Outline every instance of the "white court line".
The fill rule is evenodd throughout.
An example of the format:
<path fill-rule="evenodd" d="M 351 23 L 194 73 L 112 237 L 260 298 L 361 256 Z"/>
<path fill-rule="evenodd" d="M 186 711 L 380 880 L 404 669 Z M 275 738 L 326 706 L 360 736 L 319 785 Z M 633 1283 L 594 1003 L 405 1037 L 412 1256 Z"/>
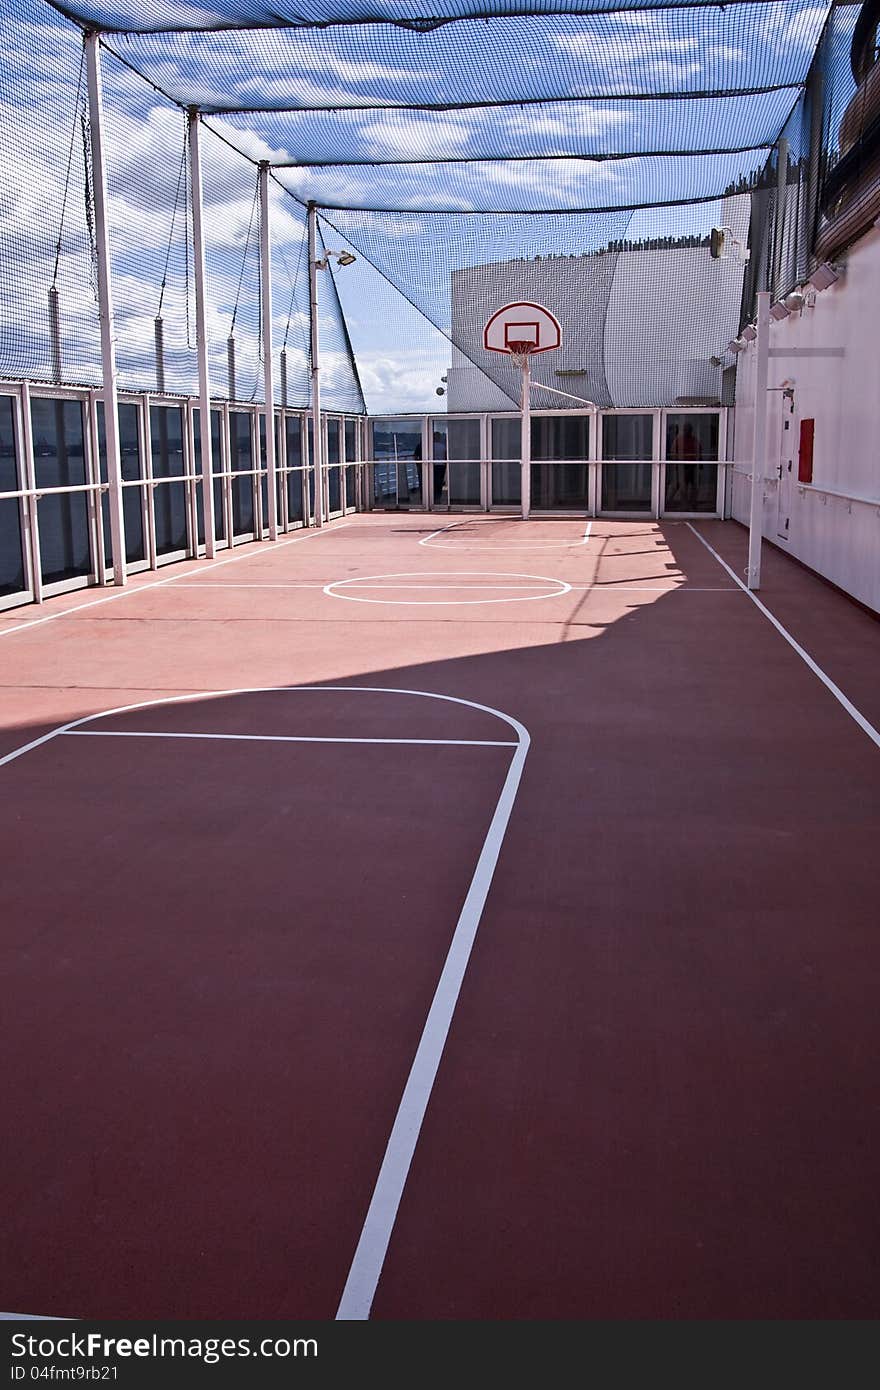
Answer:
<path fill-rule="evenodd" d="M 55 1315 L 44 1315 L 9 1312 L 0 1312 L 0 1321 L 9 1320 L 78 1320 L 61 1318 Z"/>
<path fill-rule="evenodd" d="M 341 584 L 357 585 L 359 588 L 382 591 L 389 590 L 458 590 L 496 591 L 500 590 L 533 591 L 536 585 L 497 584 L 489 582 L 481 584 L 460 584 L 445 582 L 432 584 L 428 583 L 393 584 L 367 584 L 353 578 L 345 581 L 333 581 L 326 587 L 334 587 Z M 562 581 L 548 579 L 547 582 L 558 583 Z"/>
<path fill-rule="evenodd" d="M 880 748 L 880 733 L 857 709 L 839 688 L 762 602 L 756 596 L 692 524 L 688 521 L 687 526 L 737 584 L 747 595 L 787 642 L 842 706 L 850 716 L 876 745 Z"/>
<path fill-rule="evenodd" d="M 691 592 L 713 592 L 738 593 L 736 589 L 730 586 L 700 587 L 687 584 L 662 586 L 638 585 L 620 585 L 608 580 L 589 585 L 570 585 L 573 591 L 601 591 L 605 590 L 610 593 L 625 592 L 659 592 L 663 593 L 684 591 Z"/>
<path fill-rule="evenodd" d="M 123 588 L 109 595 L 8 628 L 0 628 L 0 637 L 11 635 L 65 616 L 76 614 L 91 607 L 142 593 L 148 590 L 180 581 L 186 577 L 174 574 L 166 578 L 141 585 Z M 304 540 L 328 535 L 332 532 L 326 528 L 310 529 L 284 541 L 272 542 L 273 551 Z M 205 564 L 199 572 L 204 573 L 211 569 L 237 561 L 254 557 L 265 552 L 236 553 Z M 351 522 L 342 522 L 332 528 L 333 531 L 350 526 Z"/>
<path fill-rule="evenodd" d="M 84 729 L 65 729 L 58 736 L 81 737 L 186 739 L 230 741 L 250 741 L 280 743 L 306 743 L 354 745 L 361 744 L 475 747 L 517 747 L 516 742 L 477 740 L 335 737 L 263 735 L 202 732 L 93 730 Z"/>
<path fill-rule="evenodd" d="M 517 732 L 519 741 L 513 757 L 466 896 L 404 1090 L 336 1316 L 336 1320 L 368 1320 L 393 1227 L 473 945 L 517 793 L 530 741 L 528 731 L 516 719 L 490 707 L 473 705 L 509 723 Z"/>
<path fill-rule="evenodd" d="M 208 587 L 223 589 L 301 589 L 322 590 L 342 583 L 357 584 L 366 589 L 405 589 L 412 590 L 429 589 L 534 590 L 534 584 L 528 585 L 493 584 L 489 583 L 478 585 L 441 583 L 437 584 L 361 584 L 360 580 L 355 577 L 347 580 L 329 581 L 327 585 L 283 583 L 247 584 L 217 582 L 207 581 L 189 584 L 178 581 L 176 587 L 202 589 Z M 592 586 L 568 586 L 578 588 Z M 560 583 L 555 579 L 547 582 Z"/>
<path fill-rule="evenodd" d="M 439 700 L 488 714 L 507 724 L 517 735 L 514 751 L 459 917 L 402 1095 L 336 1315 L 336 1320 L 368 1320 L 416 1145 L 437 1074 L 471 952 L 517 794 L 530 742 L 529 732 L 518 720 L 500 710 L 458 697 L 416 690 L 328 685 L 324 686 L 236 688 L 231 690 L 189 693 L 112 709 L 71 721 L 0 759 L 1 766 L 57 736 L 70 732 L 91 721 L 146 708 L 241 694 L 332 691 L 403 695 Z"/>
<path fill-rule="evenodd" d="M 175 587 L 182 588 L 203 589 L 209 587 L 221 589 L 308 589 L 319 590 L 323 588 L 323 584 L 289 583 L 277 583 L 273 582 L 259 583 L 246 583 L 215 581 L 188 581 L 178 580 Z"/>
<path fill-rule="evenodd" d="M 463 544 L 458 542 L 452 545 L 436 544 L 432 548 L 445 548 L 458 551 L 506 549 L 510 550 L 541 549 L 559 549 L 572 550 L 588 545 L 593 525 L 592 518 L 588 523 L 583 536 L 576 541 L 537 540 L 522 542 L 502 540 L 493 542 L 489 541 L 473 545 Z M 502 520 L 510 521 L 514 518 L 487 517 L 470 519 L 449 523 L 419 540 L 418 545 L 429 546 L 434 538 L 456 529 L 484 524 L 497 524 Z"/>
<path fill-rule="evenodd" d="M 496 576 L 476 572 L 433 572 L 432 576 L 444 582 L 433 586 L 417 583 L 393 586 L 384 584 L 370 585 L 370 580 L 411 579 L 419 580 L 428 577 L 429 572 L 408 572 L 364 576 L 330 582 L 324 588 L 324 593 L 331 597 L 355 602 L 393 606 L 468 606 L 507 603 L 520 603 L 558 597 L 570 592 L 571 586 L 564 581 L 544 576 L 500 573 Z M 489 582 L 493 577 L 526 579 L 556 586 L 553 590 L 529 594 L 514 598 L 501 598 L 430 600 L 402 600 L 359 597 L 355 592 L 339 592 L 344 589 L 357 587 L 367 589 L 399 588 L 412 590 L 428 588 L 456 589 L 462 587 L 450 582 L 460 577 L 479 577 L 487 582 L 472 587 L 495 593 L 501 586 Z"/>

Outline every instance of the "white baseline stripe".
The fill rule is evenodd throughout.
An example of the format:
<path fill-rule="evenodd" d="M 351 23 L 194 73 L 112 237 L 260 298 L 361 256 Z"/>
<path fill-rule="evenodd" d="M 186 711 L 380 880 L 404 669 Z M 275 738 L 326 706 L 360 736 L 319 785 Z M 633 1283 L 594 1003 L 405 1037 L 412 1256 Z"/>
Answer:
<path fill-rule="evenodd" d="M 593 524 L 592 518 L 587 524 L 584 535 L 575 541 L 541 540 L 526 540 L 522 542 L 506 540 L 480 542 L 472 546 L 458 542 L 452 546 L 438 545 L 432 548 L 469 549 L 492 549 L 505 548 L 513 550 L 526 549 L 574 549 L 588 544 Z M 451 522 L 422 538 L 417 544 L 429 547 L 432 541 L 450 531 L 464 529 L 465 538 L 469 533 L 468 528 L 487 524 L 496 525 L 505 521 L 512 521 L 514 525 L 520 524 L 518 518 L 500 517 L 471 518 L 457 522 Z"/>
<path fill-rule="evenodd" d="M 748 596 L 810 669 L 838 701 L 850 716 L 876 745 L 880 748 L 880 733 L 857 709 L 839 688 L 762 602 L 755 595 L 692 524 L 687 522 L 688 527 L 738 585 Z"/>
<path fill-rule="evenodd" d="M 236 741 L 253 741 L 277 743 L 361 744 L 472 747 L 518 747 L 517 743 L 510 741 L 496 741 L 440 739 L 295 736 L 283 736 L 203 732 L 153 731 L 129 731 L 78 729 L 61 729 L 59 736 L 117 738 L 149 738 Z"/>
<path fill-rule="evenodd" d="M 169 577 L 133 587 L 126 587 L 109 595 L 8 628 L 0 628 L 0 637 L 11 635 L 65 616 L 74 615 L 89 608 L 142 593 L 148 590 L 181 581 L 185 577 L 174 574 Z M 318 530 L 312 529 L 283 541 L 272 542 L 273 551 L 304 540 L 328 535 L 332 532 L 326 528 Z M 237 561 L 252 558 L 265 552 L 237 553 L 203 565 L 201 572 Z M 344 522 L 332 527 L 332 531 L 351 526 L 351 522 Z"/>

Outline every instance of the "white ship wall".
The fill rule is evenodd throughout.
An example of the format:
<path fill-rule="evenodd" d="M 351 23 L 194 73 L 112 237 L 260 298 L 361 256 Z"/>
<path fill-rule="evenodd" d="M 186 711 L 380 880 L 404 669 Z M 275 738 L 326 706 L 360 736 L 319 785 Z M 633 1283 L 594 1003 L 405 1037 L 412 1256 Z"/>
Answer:
<path fill-rule="evenodd" d="M 844 272 L 834 284 L 815 294 L 815 304 L 778 321 L 771 319 L 770 347 L 791 354 L 770 357 L 769 402 L 763 513 L 763 535 L 868 606 L 880 613 L 880 230 L 876 227 L 838 260 Z M 756 355 L 754 342 L 738 356 L 733 451 L 735 466 L 729 488 L 729 514 L 747 525 L 749 516 L 751 459 L 754 425 Z M 816 420 L 812 485 L 797 483 L 800 420 Z M 777 475 L 780 461 L 785 469 L 784 388 L 792 388 L 794 408 L 790 427 L 792 467 L 789 497 Z"/>

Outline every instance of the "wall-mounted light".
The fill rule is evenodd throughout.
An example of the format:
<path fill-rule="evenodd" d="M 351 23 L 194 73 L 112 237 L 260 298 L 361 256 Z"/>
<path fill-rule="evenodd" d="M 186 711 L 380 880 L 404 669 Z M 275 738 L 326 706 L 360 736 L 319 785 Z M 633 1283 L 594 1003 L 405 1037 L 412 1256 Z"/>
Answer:
<path fill-rule="evenodd" d="M 799 312 L 803 309 L 806 302 L 806 297 L 802 291 L 794 290 L 784 297 L 783 304 L 790 313 Z"/>
<path fill-rule="evenodd" d="M 840 271 L 829 262 L 824 262 L 813 271 L 808 282 L 818 290 L 824 290 L 840 278 Z"/>
<path fill-rule="evenodd" d="M 778 301 L 771 306 L 769 312 L 772 319 L 779 320 L 783 319 L 790 315 L 790 310 L 783 301 Z"/>
<path fill-rule="evenodd" d="M 746 345 L 745 340 L 741 337 L 731 340 L 728 345 L 728 350 L 733 353 L 738 353 L 744 349 Z"/>
<path fill-rule="evenodd" d="M 730 227 L 711 228 L 710 237 L 710 255 L 712 259 L 718 259 L 727 258 L 732 255 L 740 264 L 746 264 L 750 258 L 750 252 L 739 238 L 735 237 Z"/>
<path fill-rule="evenodd" d="M 748 324 L 742 331 L 741 337 L 747 341 L 754 341 L 757 336 L 757 330 L 754 324 Z"/>

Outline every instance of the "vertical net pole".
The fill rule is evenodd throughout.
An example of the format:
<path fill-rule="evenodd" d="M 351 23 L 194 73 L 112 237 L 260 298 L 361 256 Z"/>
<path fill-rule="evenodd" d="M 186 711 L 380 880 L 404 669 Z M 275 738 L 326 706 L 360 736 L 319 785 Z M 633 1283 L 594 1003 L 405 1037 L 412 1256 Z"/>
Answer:
<path fill-rule="evenodd" d="M 154 321 L 154 331 L 156 378 L 157 391 L 160 395 L 164 395 L 165 391 L 164 337 L 164 320 L 158 316 Z"/>
<path fill-rule="evenodd" d="M 54 285 L 48 290 L 52 367 L 52 381 L 60 384 L 62 377 L 61 335 L 60 320 L 59 298 L 57 289 Z"/>
<path fill-rule="evenodd" d="M 267 479 L 268 526 L 269 540 L 276 541 L 278 536 L 274 395 L 272 341 L 271 252 L 270 227 L 270 206 L 268 180 L 269 165 L 267 160 L 259 163 L 260 233 L 261 298 L 264 377 L 265 440 Z"/>
<path fill-rule="evenodd" d="M 776 203 L 774 225 L 774 248 L 769 285 L 777 294 L 786 288 L 786 274 L 787 268 L 784 264 L 785 244 L 785 234 L 789 149 L 788 139 L 781 135 L 777 143 L 777 172 Z"/>
<path fill-rule="evenodd" d="M 206 304 L 204 220 L 200 138 L 200 115 L 194 107 L 188 113 L 189 127 L 190 179 L 192 202 L 193 250 L 194 262 L 196 310 L 196 333 L 199 385 L 200 446 L 206 559 L 212 559 L 215 554 L 215 529 L 209 355 Z"/>
<path fill-rule="evenodd" d="M 113 555 L 114 584 L 125 586 L 127 579 L 122 499 L 117 377 L 112 296 L 110 277 L 110 260 L 104 143 L 102 86 L 99 40 L 97 33 L 87 33 L 85 40 L 89 104 L 89 121 L 95 207 L 95 226 L 102 361 L 104 416 L 107 463 L 109 515 Z"/>
<path fill-rule="evenodd" d="M 234 333 L 230 333 L 227 342 L 227 393 L 229 401 L 235 401 L 237 397 L 236 390 L 236 345 Z"/>
<path fill-rule="evenodd" d="M 769 351 L 769 318 L 770 292 L 762 291 L 757 294 L 756 344 L 757 354 L 755 388 L 755 409 L 749 529 L 748 568 L 747 573 L 749 590 L 756 590 L 760 588 L 763 517 L 764 482 L 766 467 L 766 451 Z"/>
<path fill-rule="evenodd" d="M 530 507 L 531 431 L 530 426 L 530 362 L 528 354 L 524 352 L 521 362 L 522 383 L 521 396 L 521 514 L 524 521 L 529 519 Z"/>
<path fill-rule="evenodd" d="M 310 325 L 311 384 L 313 432 L 312 468 L 314 480 L 314 518 L 316 527 L 323 526 L 323 512 L 322 501 L 323 483 L 321 435 L 320 391 L 319 380 L 319 342 L 317 296 L 317 212 L 315 203 L 309 201 L 308 210 L 309 305 Z"/>

